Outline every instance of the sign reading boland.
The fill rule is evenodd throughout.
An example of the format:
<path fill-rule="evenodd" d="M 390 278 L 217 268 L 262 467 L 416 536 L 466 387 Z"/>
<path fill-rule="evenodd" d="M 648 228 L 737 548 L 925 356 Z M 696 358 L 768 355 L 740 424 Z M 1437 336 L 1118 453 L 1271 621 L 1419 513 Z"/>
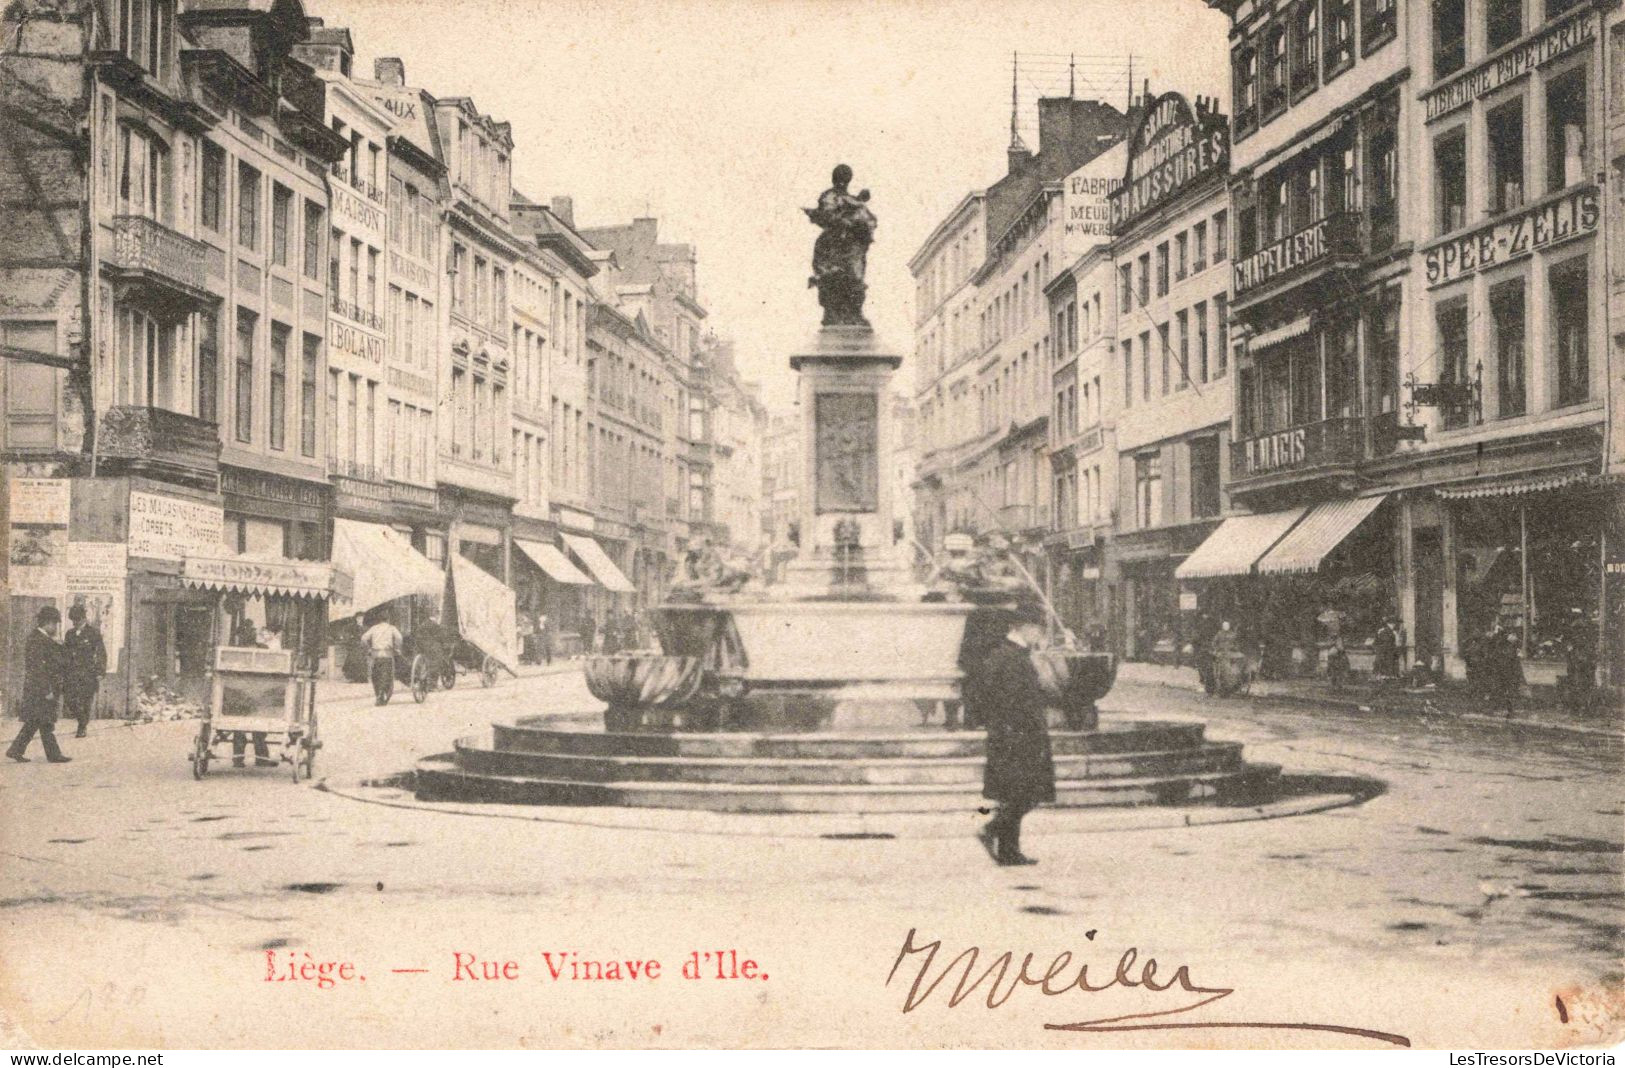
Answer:
<path fill-rule="evenodd" d="M 1430 286 L 1436 286 L 1521 257 L 1595 231 L 1601 218 L 1598 191 L 1595 186 L 1586 186 L 1460 237 L 1454 238 L 1427 250 L 1424 255 L 1426 283 Z"/>
<path fill-rule="evenodd" d="M 1109 194 L 1112 232 L 1118 234 L 1139 218 L 1174 198 L 1178 193 L 1202 177 L 1226 167 L 1229 159 L 1229 132 L 1227 118 L 1206 106 L 1200 98 L 1196 109 L 1178 92 L 1161 94 L 1145 112 L 1129 143 L 1123 185 Z"/>

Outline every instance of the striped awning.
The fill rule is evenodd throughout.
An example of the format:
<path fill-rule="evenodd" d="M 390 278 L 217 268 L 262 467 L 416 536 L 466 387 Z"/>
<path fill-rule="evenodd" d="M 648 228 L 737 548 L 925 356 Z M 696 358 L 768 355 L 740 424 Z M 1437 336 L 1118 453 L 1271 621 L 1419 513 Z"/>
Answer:
<path fill-rule="evenodd" d="M 1549 472 L 1514 478 L 1480 482 L 1467 485 L 1438 487 L 1434 491 L 1439 497 L 1451 500 L 1514 496 L 1560 489 L 1580 483 L 1594 481 L 1596 477 L 1587 472 L 1570 470 L 1566 472 Z"/>
<path fill-rule="evenodd" d="M 513 543 L 551 579 L 562 584 L 577 585 L 593 585 L 593 580 L 572 564 L 557 547 L 545 543 L 515 538 Z"/>
<path fill-rule="evenodd" d="M 604 586 L 613 592 L 626 593 L 635 592 L 636 588 L 624 575 L 593 538 L 582 535 L 576 535 L 565 533 L 563 537 L 567 545 L 586 566 L 587 570 Z"/>
<path fill-rule="evenodd" d="M 1308 333 L 1312 324 L 1311 316 L 1305 315 L 1280 326 L 1259 332 L 1248 340 L 1249 351 L 1256 353 L 1267 348 L 1304 335 Z"/>
<path fill-rule="evenodd" d="M 1177 579 L 1194 579 L 1249 574 L 1256 561 L 1273 547 L 1305 513 L 1305 507 L 1296 507 L 1276 512 L 1234 516 L 1227 519 L 1192 553 L 1175 569 Z"/>
<path fill-rule="evenodd" d="M 1356 529 L 1385 500 L 1385 494 L 1368 497 L 1337 500 L 1318 505 L 1257 562 L 1257 571 L 1261 574 L 1307 573 L 1316 571 L 1324 559 Z"/>
<path fill-rule="evenodd" d="M 244 554 L 225 557 L 188 556 L 182 560 L 180 582 L 186 587 L 237 592 L 253 596 L 275 595 L 320 599 L 335 597 L 347 600 L 353 595 L 353 579 L 350 574 L 325 563 Z"/>

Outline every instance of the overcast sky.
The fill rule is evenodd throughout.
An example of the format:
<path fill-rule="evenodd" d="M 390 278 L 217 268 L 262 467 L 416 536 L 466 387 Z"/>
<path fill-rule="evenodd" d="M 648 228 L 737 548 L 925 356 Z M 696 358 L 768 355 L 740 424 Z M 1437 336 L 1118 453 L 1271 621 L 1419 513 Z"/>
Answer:
<path fill-rule="evenodd" d="M 692 242 L 698 248 L 700 296 L 717 331 L 735 338 L 743 373 L 762 381 L 769 404 L 780 408 L 794 395 L 786 358 L 817 328 L 816 294 L 805 287 L 815 229 L 798 209 L 813 204 L 837 161 L 854 167 L 856 188 L 869 187 L 880 226 L 869 262 L 868 316 L 894 348 L 906 354 L 911 346 L 912 284 L 905 263 L 937 222 L 968 192 L 1000 177 L 1009 136 L 1011 52 L 1025 55 L 1018 84 L 1022 129 L 1035 149 L 1035 97 L 1066 94 L 1066 52 L 1080 55 L 1078 96 L 1102 95 L 1121 108 L 1127 91 L 1124 67 L 1132 51 L 1136 81 L 1150 77 L 1153 89 L 1226 96 L 1227 19 L 1195 0 L 596 0 L 306 0 L 307 12 L 354 31 L 360 73 L 378 56 L 402 56 L 410 83 L 442 96 L 469 95 L 482 111 L 514 125 L 514 186 L 534 199 L 573 195 L 578 226 L 613 224 L 647 213 L 659 218 L 662 240 Z"/>

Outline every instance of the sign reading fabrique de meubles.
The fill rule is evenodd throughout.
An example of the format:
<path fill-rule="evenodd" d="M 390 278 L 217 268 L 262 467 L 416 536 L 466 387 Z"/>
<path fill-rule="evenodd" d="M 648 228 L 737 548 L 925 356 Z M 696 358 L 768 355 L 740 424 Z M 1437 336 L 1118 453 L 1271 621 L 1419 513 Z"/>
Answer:
<path fill-rule="evenodd" d="M 1595 231 L 1600 221 L 1599 195 L 1596 186 L 1584 186 L 1464 235 L 1450 239 L 1427 250 L 1424 255 L 1425 277 L 1428 285 L 1435 286 L 1502 264 Z"/>
<path fill-rule="evenodd" d="M 1229 159 L 1229 131 L 1226 117 L 1204 106 L 1194 110 L 1182 94 L 1162 93 L 1145 113 L 1129 142 L 1123 185 L 1109 194 L 1112 232 L 1119 233 L 1142 216 L 1169 201 L 1199 179 L 1226 166 Z"/>

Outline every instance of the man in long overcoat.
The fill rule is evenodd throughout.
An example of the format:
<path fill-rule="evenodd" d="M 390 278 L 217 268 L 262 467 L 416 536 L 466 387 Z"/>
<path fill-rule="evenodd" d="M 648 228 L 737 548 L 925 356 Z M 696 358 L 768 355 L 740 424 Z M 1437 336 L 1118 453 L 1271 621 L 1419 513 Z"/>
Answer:
<path fill-rule="evenodd" d="M 90 720 L 99 686 L 107 667 L 107 656 L 104 641 L 98 628 L 87 621 L 87 614 L 83 605 L 75 604 L 68 611 L 70 626 L 62 641 L 64 660 L 64 713 L 77 721 L 76 737 L 83 738 Z"/>
<path fill-rule="evenodd" d="M 48 762 L 61 763 L 71 760 L 60 752 L 54 733 L 54 726 L 63 693 L 64 652 L 56 637 L 60 624 L 60 612 L 53 606 L 45 606 L 36 614 L 36 626 L 26 640 L 23 663 L 24 677 L 20 707 L 22 727 L 5 754 L 16 762 L 27 762 L 29 758 L 23 754 L 37 731 Z"/>
<path fill-rule="evenodd" d="M 996 863 L 1005 866 L 1037 863 L 1020 852 L 1020 827 L 1022 819 L 1037 804 L 1055 801 L 1055 773 L 1046 717 L 1047 698 L 1030 655 L 1044 633 L 1044 611 L 1036 604 L 1022 604 L 1015 611 L 1006 636 L 983 659 L 974 685 L 987 734 L 983 796 L 998 803 L 996 814 L 978 836 Z"/>

